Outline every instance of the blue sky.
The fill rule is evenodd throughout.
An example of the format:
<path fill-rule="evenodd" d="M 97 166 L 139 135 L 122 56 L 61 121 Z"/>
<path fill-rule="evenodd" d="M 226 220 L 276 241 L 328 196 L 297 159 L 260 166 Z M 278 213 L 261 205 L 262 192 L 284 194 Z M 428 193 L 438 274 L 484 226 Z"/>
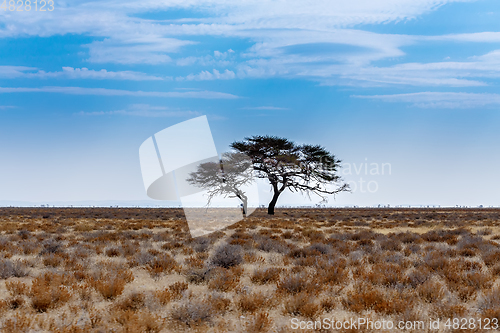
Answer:
<path fill-rule="evenodd" d="M 498 144 L 500 140 L 500 6 L 497 0 L 435 0 L 269 1 L 185 0 L 161 1 L 103 1 L 56 1 L 52 12 L 12 12 L 0 8 L 0 203 L 72 203 L 91 202 L 144 203 L 147 199 L 142 181 L 138 155 L 139 145 L 153 134 L 169 126 L 205 114 L 208 118 L 218 151 L 223 153 L 231 142 L 256 134 L 280 135 L 301 143 L 322 144 L 344 162 L 343 175 L 356 189 L 330 200 L 330 205 L 437 205 L 500 206 L 498 187 L 500 183 Z M 306 197 L 287 195 L 278 204 L 313 204 Z M 390 173 L 364 172 L 382 164 L 390 164 Z M 264 204 L 270 192 L 263 188 L 261 196 Z"/>

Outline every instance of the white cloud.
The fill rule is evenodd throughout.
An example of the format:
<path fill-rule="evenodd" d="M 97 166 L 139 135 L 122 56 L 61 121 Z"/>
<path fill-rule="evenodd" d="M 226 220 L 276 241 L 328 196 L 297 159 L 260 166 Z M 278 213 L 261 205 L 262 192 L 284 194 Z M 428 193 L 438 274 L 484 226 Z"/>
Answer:
<path fill-rule="evenodd" d="M 356 95 L 350 96 L 357 98 L 379 100 L 386 102 L 397 102 L 410 103 L 414 106 L 424 108 L 472 108 L 492 106 L 496 106 L 500 105 L 500 94 L 484 93 L 471 93 L 437 92 L 420 92 L 418 93 L 383 95 L 369 95 L 371 96 Z"/>
<path fill-rule="evenodd" d="M 90 57 L 88 61 L 98 63 L 110 63 L 133 64 L 137 63 L 154 64 L 166 63 L 172 60 L 166 53 L 178 52 L 182 46 L 195 44 L 195 42 L 157 36 L 138 36 L 131 38 L 127 36 L 129 38 L 118 38 L 106 39 L 103 41 L 96 41 L 87 45 Z"/>
<path fill-rule="evenodd" d="M 16 108 L 15 106 L 1 105 L 0 106 L 0 110 L 3 110 Z"/>
<path fill-rule="evenodd" d="M 159 106 L 154 106 L 146 104 L 135 104 L 124 110 L 105 111 L 89 112 L 83 112 L 76 113 L 76 115 L 87 116 L 111 116 L 115 115 L 124 116 L 149 117 L 159 118 L 160 117 L 175 117 L 198 116 L 201 114 L 195 111 L 177 110 L 173 110 L 167 107 Z"/>
<path fill-rule="evenodd" d="M 227 69 L 223 72 L 222 73 L 215 69 L 214 68 L 212 72 L 206 71 L 202 71 L 201 73 L 194 75 L 196 74 L 191 74 L 185 77 L 179 77 L 175 79 L 181 81 L 185 80 L 190 81 L 219 80 L 227 80 L 236 78 L 236 76 L 234 72 Z"/>
<path fill-rule="evenodd" d="M 455 62 L 446 60 L 441 62 L 425 63 L 406 63 L 384 67 L 376 67 L 369 64 L 353 64 L 349 63 L 327 64 L 318 65 L 313 63 L 309 64 L 291 59 L 253 60 L 240 67 L 239 77 L 252 76 L 262 77 L 276 75 L 294 77 L 300 76 L 317 81 L 324 85 L 380 86 L 398 85 L 421 86 L 477 87 L 489 85 L 488 79 L 495 79 L 500 78 L 500 49 L 481 56 L 472 57 L 467 61 Z"/>
<path fill-rule="evenodd" d="M 235 99 L 239 97 L 228 93 L 209 91 L 161 92 L 135 91 L 114 89 L 98 88 L 70 87 L 49 86 L 49 87 L 36 88 L 20 87 L 16 88 L 8 87 L 0 87 L 0 93 L 32 93 L 36 92 L 43 93 L 58 93 L 76 95 L 89 95 L 112 96 L 123 96 L 146 97 L 184 98 L 215 99 Z"/>
<path fill-rule="evenodd" d="M 0 77 L 5 78 L 33 78 L 48 79 L 52 78 L 73 79 L 95 79 L 102 80 L 106 79 L 115 80 L 132 80 L 136 81 L 153 80 L 171 80 L 171 77 L 163 77 L 154 76 L 143 73 L 131 71 L 108 71 L 104 69 L 100 70 L 94 70 L 86 68 L 82 68 L 62 67 L 62 71 L 50 72 L 46 72 L 37 68 L 20 66 L 0 66 Z"/>
<path fill-rule="evenodd" d="M 383 0 L 379 1 L 365 0 L 340 1 L 318 0 L 313 4 L 302 0 L 279 1 L 265 0 L 255 1 L 209 0 L 136 1 L 126 0 L 119 2 L 106 0 L 102 1 L 69 2 L 60 3 L 56 11 L 44 13 L 26 12 L 13 15 L 1 14 L 4 27 L 0 29 L 0 37 L 11 37 L 31 35 L 45 36 L 71 34 L 83 34 L 104 39 L 88 44 L 91 62 L 143 63 L 157 64 L 170 61 L 169 53 L 177 52 L 184 46 L 195 43 L 191 40 L 183 40 L 178 36 L 202 36 L 206 35 L 244 38 L 253 40 L 261 51 L 279 46 L 279 39 L 286 35 L 286 40 L 291 41 L 295 35 L 307 35 L 313 43 L 319 39 L 334 42 L 350 32 L 341 29 L 363 24 L 377 24 L 410 20 L 448 3 L 470 1 L 475 0 Z M 195 8 L 205 14 L 205 18 L 194 20 L 168 20 L 164 21 L 138 18 L 135 14 L 151 11 L 166 11 L 180 8 L 191 10 Z M 347 45 L 358 45 L 360 40 L 348 38 Z M 367 45 L 373 44 L 370 39 L 363 39 Z M 385 46 L 375 45 L 378 49 Z"/>
<path fill-rule="evenodd" d="M 490 43 L 496 43 L 500 42 L 500 32 L 480 32 L 476 33 L 452 34 L 443 35 L 439 36 L 422 36 L 418 38 L 422 40 L 437 41 L 450 41 L 467 42 Z"/>
<path fill-rule="evenodd" d="M 34 67 L 18 66 L 0 66 L 0 77 L 3 78 L 16 78 L 21 77 L 28 71 L 34 71 L 38 69 Z"/>
<path fill-rule="evenodd" d="M 197 74 L 188 75 L 184 80 L 201 80 L 230 79 L 236 77 L 267 77 L 278 76 L 310 79 L 326 84 L 368 86 L 389 85 L 440 86 L 479 86 L 487 84 L 478 78 L 487 72 L 473 68 L 469 74 L 462 70 L 429 69 L 419 72 L 403 67 L 373 67 L 373 61 L 399 58 L 405 55 L 402 48 L 416 43 L 437 41 L 480 42 L 497 43 L 500 39 L 500 32 L 485 32 L 469 34 L 452 34 L 441 36 L 415 36 L 373 33 L 352 28 L 368 24 L 383 24 L 411 20 L 447 4 L 459 2 L 470 2 L 475 0 L 358 0 L 346 1 L 318 0 L 312 3 L 301 0 L 278 1 L 268 0 L 251 1 L 209 0 L 134 1 L 126 0 L 119 2 L 105 1 L 67 2 L 61 3 L 57 11 L 41 15 L 23 12 L 19 15 L 1 15 L 5 25 L 0 30 L 0 36 L 11 37 L 30 35 L 48 36 L 72 33 L 95 37 L 97 40 L 86 45 L 89 52 L 88 60 L 95 63 L 146 64 L 160 64 L 172 62 L 172 54 L 182 52 L 188 46 L 198 43 L 199 36 L 209 36 L 238 38 L 254 44 L 241 57 L 246 61 L 235 64 L 234 50 L 223 51 L 216 50 L 204 56 L 183 53 L 175 62 L 179 67 L 197 65 L 224 68 L 234 66 L 222 73 L 204 70 Z M 166 11 L 179 8 L 203 12 L 203 18 L 196 19 L 158 20 L 139 18 L 136 14 L 152 11 Z M 333 49 L 323 50 L 325 45 Z"/>
<path fill-rule="evenodd" d="M 226 57 L 223 59 L 215 56 L 209 55 L 197 57 L 192 56 L 183 58 L 179 58 L 175 60 L 177 66 L 191 66 L 193 65 L 210 66 L 226 67 L 232 65 L 234 60 L 224 60 L 230 57 Z"/>

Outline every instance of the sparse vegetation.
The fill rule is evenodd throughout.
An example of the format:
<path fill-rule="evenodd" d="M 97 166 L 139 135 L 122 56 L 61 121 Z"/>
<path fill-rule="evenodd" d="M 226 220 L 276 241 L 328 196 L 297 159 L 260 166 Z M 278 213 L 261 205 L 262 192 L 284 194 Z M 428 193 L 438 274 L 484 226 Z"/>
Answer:
<path fill-rule="evenodd" d="M 198 332 L 260 332 L 285 331 L 282 324 L 295 316 L 303 320 L 343 314 L 354 318 L 368 315 L 372 318 L 421 320 L 425 316 L 440 318 L 480 316 L 484 318 L 500 318 L 500 210 L 419 209 L 277 209 L 274 216 L 261 209 L 244 220 L 225 229 L 199 238 L 191 239 L 181 209 L 27 209 L 0 208 L 0 320 L 0 327 L 7 332 L 45 331 L 56 332 Z"/>

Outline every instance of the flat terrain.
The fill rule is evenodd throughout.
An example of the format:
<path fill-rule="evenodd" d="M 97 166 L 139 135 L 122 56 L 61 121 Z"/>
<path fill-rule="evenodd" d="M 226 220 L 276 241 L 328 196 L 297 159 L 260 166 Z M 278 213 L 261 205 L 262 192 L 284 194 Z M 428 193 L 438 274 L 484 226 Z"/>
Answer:
<path fill-rule="evenodd" d="M 492 332 L 494 320 L 500 320 L 500 209 L 278 209 L 275 216 L 268 216 L 261 209 L 241 222 L 205 236 L 191 238 L 182 209 L 54 208 L 0 208 L 0 329 L 4 332 L 303 332 L 315 330 L 292 330 L 292 318 L 302 321 L 330 318 L 341 321 L 360 318 L 410 323 L 440 319 L 440 329 L 421 328 L 406 331 L 423 332 Z M 468 326 L 467 331 L 444 326 L 447 318 L 465 318 L 492 322 L 488 329 Z M 392 330 L 358 328 L 334 330 L 323 329 L 322 332 L 388 332 Z"/>

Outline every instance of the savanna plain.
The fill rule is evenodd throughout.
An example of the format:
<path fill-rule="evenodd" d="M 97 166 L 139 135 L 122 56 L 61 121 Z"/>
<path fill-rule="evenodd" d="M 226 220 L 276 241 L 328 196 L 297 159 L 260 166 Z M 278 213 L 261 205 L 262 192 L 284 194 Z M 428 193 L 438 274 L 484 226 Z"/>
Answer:
<path fill-rule="evenodd" d="M 292 318 L 303 322 L 334 318 L 339 321 L 360 318 L 412 322 L 441 319 L 440 329 L 418 328 L 406 332 L 464 332 L 463 328 L 443 327 L 445 320 L 451 318 L 500 319 L 500 209 L 278 209 L 273 217 L 260 210 L 238 223 L 204 236 L 192 238 L 182 209 L 82 208 L 0 208 L 0 331 L 5 332 L 317 332 L 379 332 L 400 330 L 360 328 L 309 330 L 292 329 Z M 476 327 L 465 332 L 491 332 L 496 330 Z"/>

